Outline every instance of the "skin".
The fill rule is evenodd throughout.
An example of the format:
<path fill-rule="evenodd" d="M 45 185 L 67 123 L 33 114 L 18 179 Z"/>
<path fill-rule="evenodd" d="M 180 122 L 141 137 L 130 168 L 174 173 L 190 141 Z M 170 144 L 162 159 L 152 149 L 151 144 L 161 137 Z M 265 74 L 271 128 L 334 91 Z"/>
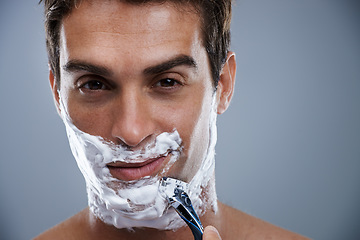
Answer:
<path fill-rule="evenodd" d="M 150 12 L 146 6 L 127 6 L 125 11 L 122 10 L 124 4 L 116 4 L 108 2 L 99 6 L 93 5 L 88 7 L 96 14 L 87 14 L 83 12 L 87 4 L 83 3 L 81 8 L 64 21 L 61 33 L 61 47 L 60 52 L 61 80 L 60 95 L 74 124 L 82 131 L 104 138 L 117 144 L 123 144 L 135 150 L 140 149 L 162 132 L 171 132 L 175 127 L 183 140 L 184 152 L 168 175 L 188 182 L 194 176 L 207 148 L 209 114 L 213 95 L 213 89 L 206 51 L 202 46 L 199 19 L 192 13 L 185 20 L 176 9 L 162 6 L 152 6 Z M 164 71 L 147 73 L 148 69 L 154 68 L 182 56 L 189 56 L 195 61 L 196 67 L 183 64 Z M 107 73 L 99 76 L 87 71 L 78 71 L 79 66 L 69 66 L 82 64 L 104 68 Z M 219 113 L 227 108 L 218 97 Z M 97 82 L 103 90 L 95 90 L 88 89 Z M 165 84 L 167 79 L 171 79 L 168 88 Z M 176 32 L 172 29 L 182 29 Z M 63 70 L 67 66 L 68 70 Z"/>
<path fill-rule="evenodd" d="M 60 97 L 73 123 L 80 129 L 93 135 L 98 135 L 117 144 L 122 144 L 134 149 L 140 148 L 159 134 L 177 129 L 183 141 L 184 150 L 178 160 L 169 171 L 170 176 L 186 181 L 191 180 L 197 170 L 206 151 L 209 138 L 209 120 L 214 93 L 216 98 L 215 110 L 219 115 L 228 108 L 233 92 L 236 68 L 235 55 L 230 52 L 221 73 L 218 87 L 215 93 L 208 59 L 201 37 L 201 25 L 199 17 L 190 7 L 179 8 L 167 3 L 160 5 L 131 5 L 115 1 L 93 1 L 91 4 L 85 1 L 62 22 L 60 50 L 61 83 L 59 87 L 51 71 L 49 78 L 56 105 L 59 111 Z M 175 231 L 162 231 L 154 229 L 136 229 L 132 232 L 107 225 L 98 219 L 87 208 L 74 216 L 44 233 L 35 239 L 193 239 L 190 229 L 185 227 Z M 219 209 L 216 214 L 207 206 L 208 211 L 200 218 L 205 227 L 204 240 L 225 239 L 306 239 L 298 235 L 272 225 L 218 202 Z M 184 55 L 188 59 L 175 66 L 164 68 L 173 59 L 184 59 Z M 209 183 L 208 190 L 203 197 L 214 194 L 215 185 L 214 180 Z"/>

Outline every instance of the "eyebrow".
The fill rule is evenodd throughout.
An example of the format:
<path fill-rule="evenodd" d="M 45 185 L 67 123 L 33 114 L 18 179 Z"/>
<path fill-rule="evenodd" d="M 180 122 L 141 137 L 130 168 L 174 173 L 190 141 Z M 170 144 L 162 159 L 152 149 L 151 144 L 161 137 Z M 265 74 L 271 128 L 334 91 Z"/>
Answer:
<path fill-rule="evenodd" d="M 154 66 L 146 68 L 143 72 L 147 75 L 153 75 L 161 73 L 171 69 L 178 66 L 182 66 L 184 65 L 195 69 L 195 71 L 198 67 L 195 60 L 190 56 L 186 55 L 181 55 L 174 58 Z"/>
<path fill-rule="evenodd" d="M 91 64 L 82 61 L 76 60 L 70 60 L 70 61 L 66 63 L 63 67 L 64 70 L 68 72 L 72 72 L 83 71 L 95 74 L 95 75 L 104 76 L 104 77 L 113 75 L 113 73 L 108 69 L 104 67 Z"/>
<path fill-rule="evenodd" d="M 178 66 L 188 66 L 196 70 L 198 67 L 195 60 L 191 56 L 185 55 L 181 55 L 173 58 L 157 65 L 146 68 L 143 72 L 146 75 L 153 75 L 161 73 L 171 69 Z M 64 71 L 71 72 L 83 71 L 91 73 L 97 75 L 107 77 L 112 76 L 113 72 L 107 68 L 82 61 L 78 60 L 71 60 L 63 66 Z"/>

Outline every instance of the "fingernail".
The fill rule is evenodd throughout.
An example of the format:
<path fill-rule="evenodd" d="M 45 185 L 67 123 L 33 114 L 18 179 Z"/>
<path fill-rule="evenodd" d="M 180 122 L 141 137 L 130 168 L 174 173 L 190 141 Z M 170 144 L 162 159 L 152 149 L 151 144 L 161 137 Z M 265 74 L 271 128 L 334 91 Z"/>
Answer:
<path fill-rule="evenodd" d="M 211 231 L 215 233 L 220 237 L 220 235 L 218 231 L 215 227 L 211 226 L 209 226 L 205 227 L 209 230 L 207 231 Z"/>

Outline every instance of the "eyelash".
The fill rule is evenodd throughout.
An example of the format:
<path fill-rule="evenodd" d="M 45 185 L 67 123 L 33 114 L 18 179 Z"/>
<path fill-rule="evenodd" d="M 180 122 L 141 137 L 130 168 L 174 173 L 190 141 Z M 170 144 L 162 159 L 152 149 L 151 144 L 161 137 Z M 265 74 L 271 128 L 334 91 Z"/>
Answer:
<path fill-rule="evenodd" d="M 100 91 L 104 91 L 109 90 L 111 89 L 111 85 L 110 85 L 102 79 L 97 78 L 99 77 L 89 76 L 84 76 L 79 79 L 77 83 L 78 89 L 83 92 L 92 92 L 94 93 Z"/>
<path fill-rule="evenodd" d="M 88 81 L 81 85 L 80 88 L 85 88 L 85 89 L 94 91 L 99 90 L 108 90 L 109 88 L 107 85 L 102 82 L 98 80 L 91 80 L 89 81 Z"/>
<path fill-rule="evenodd" d="M 110 90 L 113 88 L 108 83 L 103 81 L 102 79 L 98 79 L 94 77 L 87 77 L 79 80 L 77 84 L 80 91 L 85 92 L 96 93 L 94 92 Z M 165 77 L 161 79 L 156 81 L 151 87 L 155 90 L 167 92 L 165 91 L 172 91 L 184 85 L 183 82 L 170 77 Z"/>
<path fill-rule="evenodd" d="M 172 78 L 164 78 L 156 82 L 153 86 L 153 87 L 157 87 L 165 89 L 173 89 L 183 85 L 181 82 Z"/>

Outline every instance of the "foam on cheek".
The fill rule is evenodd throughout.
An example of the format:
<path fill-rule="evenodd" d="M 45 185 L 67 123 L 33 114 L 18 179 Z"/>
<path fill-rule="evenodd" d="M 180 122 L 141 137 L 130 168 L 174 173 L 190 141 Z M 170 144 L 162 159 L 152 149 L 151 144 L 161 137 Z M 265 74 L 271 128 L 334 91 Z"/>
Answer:
<path fill-rule="evenodd" d="M 81 131 L 72 123 L 61 100 L 60 107 L 72 152 L 85 179 L 87 188 L 89 206 L 94 215 L 106 223 L 111 224 L 118 228 L 129 228 L 142 227 L 155 228 L 161 230 L 176 230 L 186 224 L 169 205 L 159 192 L 160 179 L 164 176 L 168 176 L 168 171 L 178 158 L 180 154 L 182 141 L 177 131 L 160 133 L 155 140 L 139 151 L 131 151 L 125 147 L 109 143 L 100 137 L 91 135 Z M 215 155 L 216 133 L 216 113 L 213 105 L 209 123 L 209 143 L 207 151 L 199 169 L 188 185 L 188 194 L 192 200 L 193 206 L 199 216 L 203 215 L 210 204 L 215 212 L 217 208 L 217 199 L 214 184 Z M 141 162 L 147 159 L 170 154 L 169 161 L 158 175 L 131 181 L 124 181 L 113 178 L 106 166 L 107 163 L 119 161 L 126 162 Z"/>
<path fill-rule="evenodd" d="M 213 98 L 212 103 L 209 122 L 209 144 L 204 158 L 201 163 L 200 167 L 193 178 L 188 185 L 188 194 L 192 202 L 194 208 L 198 215 L 201 216 L 209 209 L 206 208 L 210 207 L 216 213 L 218 209 L 217 202 L 217 197 L 215 187 L 215 147 L 217 140 L 217 130 L 216 123 L 217 115 L 215 107 L 216 99 L 216 94 Z"/>
<path fill-rule="evenodd" d="M 181 148 L 181 139 L 178 132 L 175 129 L 172 133 L 164 132 L 157 136 L 154 141 L 142 149 L 137 151 L 131 151 L 123 147 L 107 142 L 103 138 L 88 134 L 80 130 L 72 123 L 62 102 L 60 101 L 61 114 L 65 125 L 71 149 L 79 167 L 85 179 L 87 188 L 89 206 L 94 215 L 106 223 L 111 224 L 118 228 L 124 228 L 145 227 L 161 229 L 176 229 L 185 225 L 173 210 L 168 210 L 168 204 L 166 200 L 161 197 L 158 191 L 161 177 L 166 176 L 169 169 L 179 157 Z M 138 180 L 128 181 L 124 181 L 113 178 L 106 166 L 107 163 L 118 161 L 127 162 L 142 162 L 148 158 L 170 155 L 170 159 L 160 173 L 153 177 L 148 176 Z"/>

